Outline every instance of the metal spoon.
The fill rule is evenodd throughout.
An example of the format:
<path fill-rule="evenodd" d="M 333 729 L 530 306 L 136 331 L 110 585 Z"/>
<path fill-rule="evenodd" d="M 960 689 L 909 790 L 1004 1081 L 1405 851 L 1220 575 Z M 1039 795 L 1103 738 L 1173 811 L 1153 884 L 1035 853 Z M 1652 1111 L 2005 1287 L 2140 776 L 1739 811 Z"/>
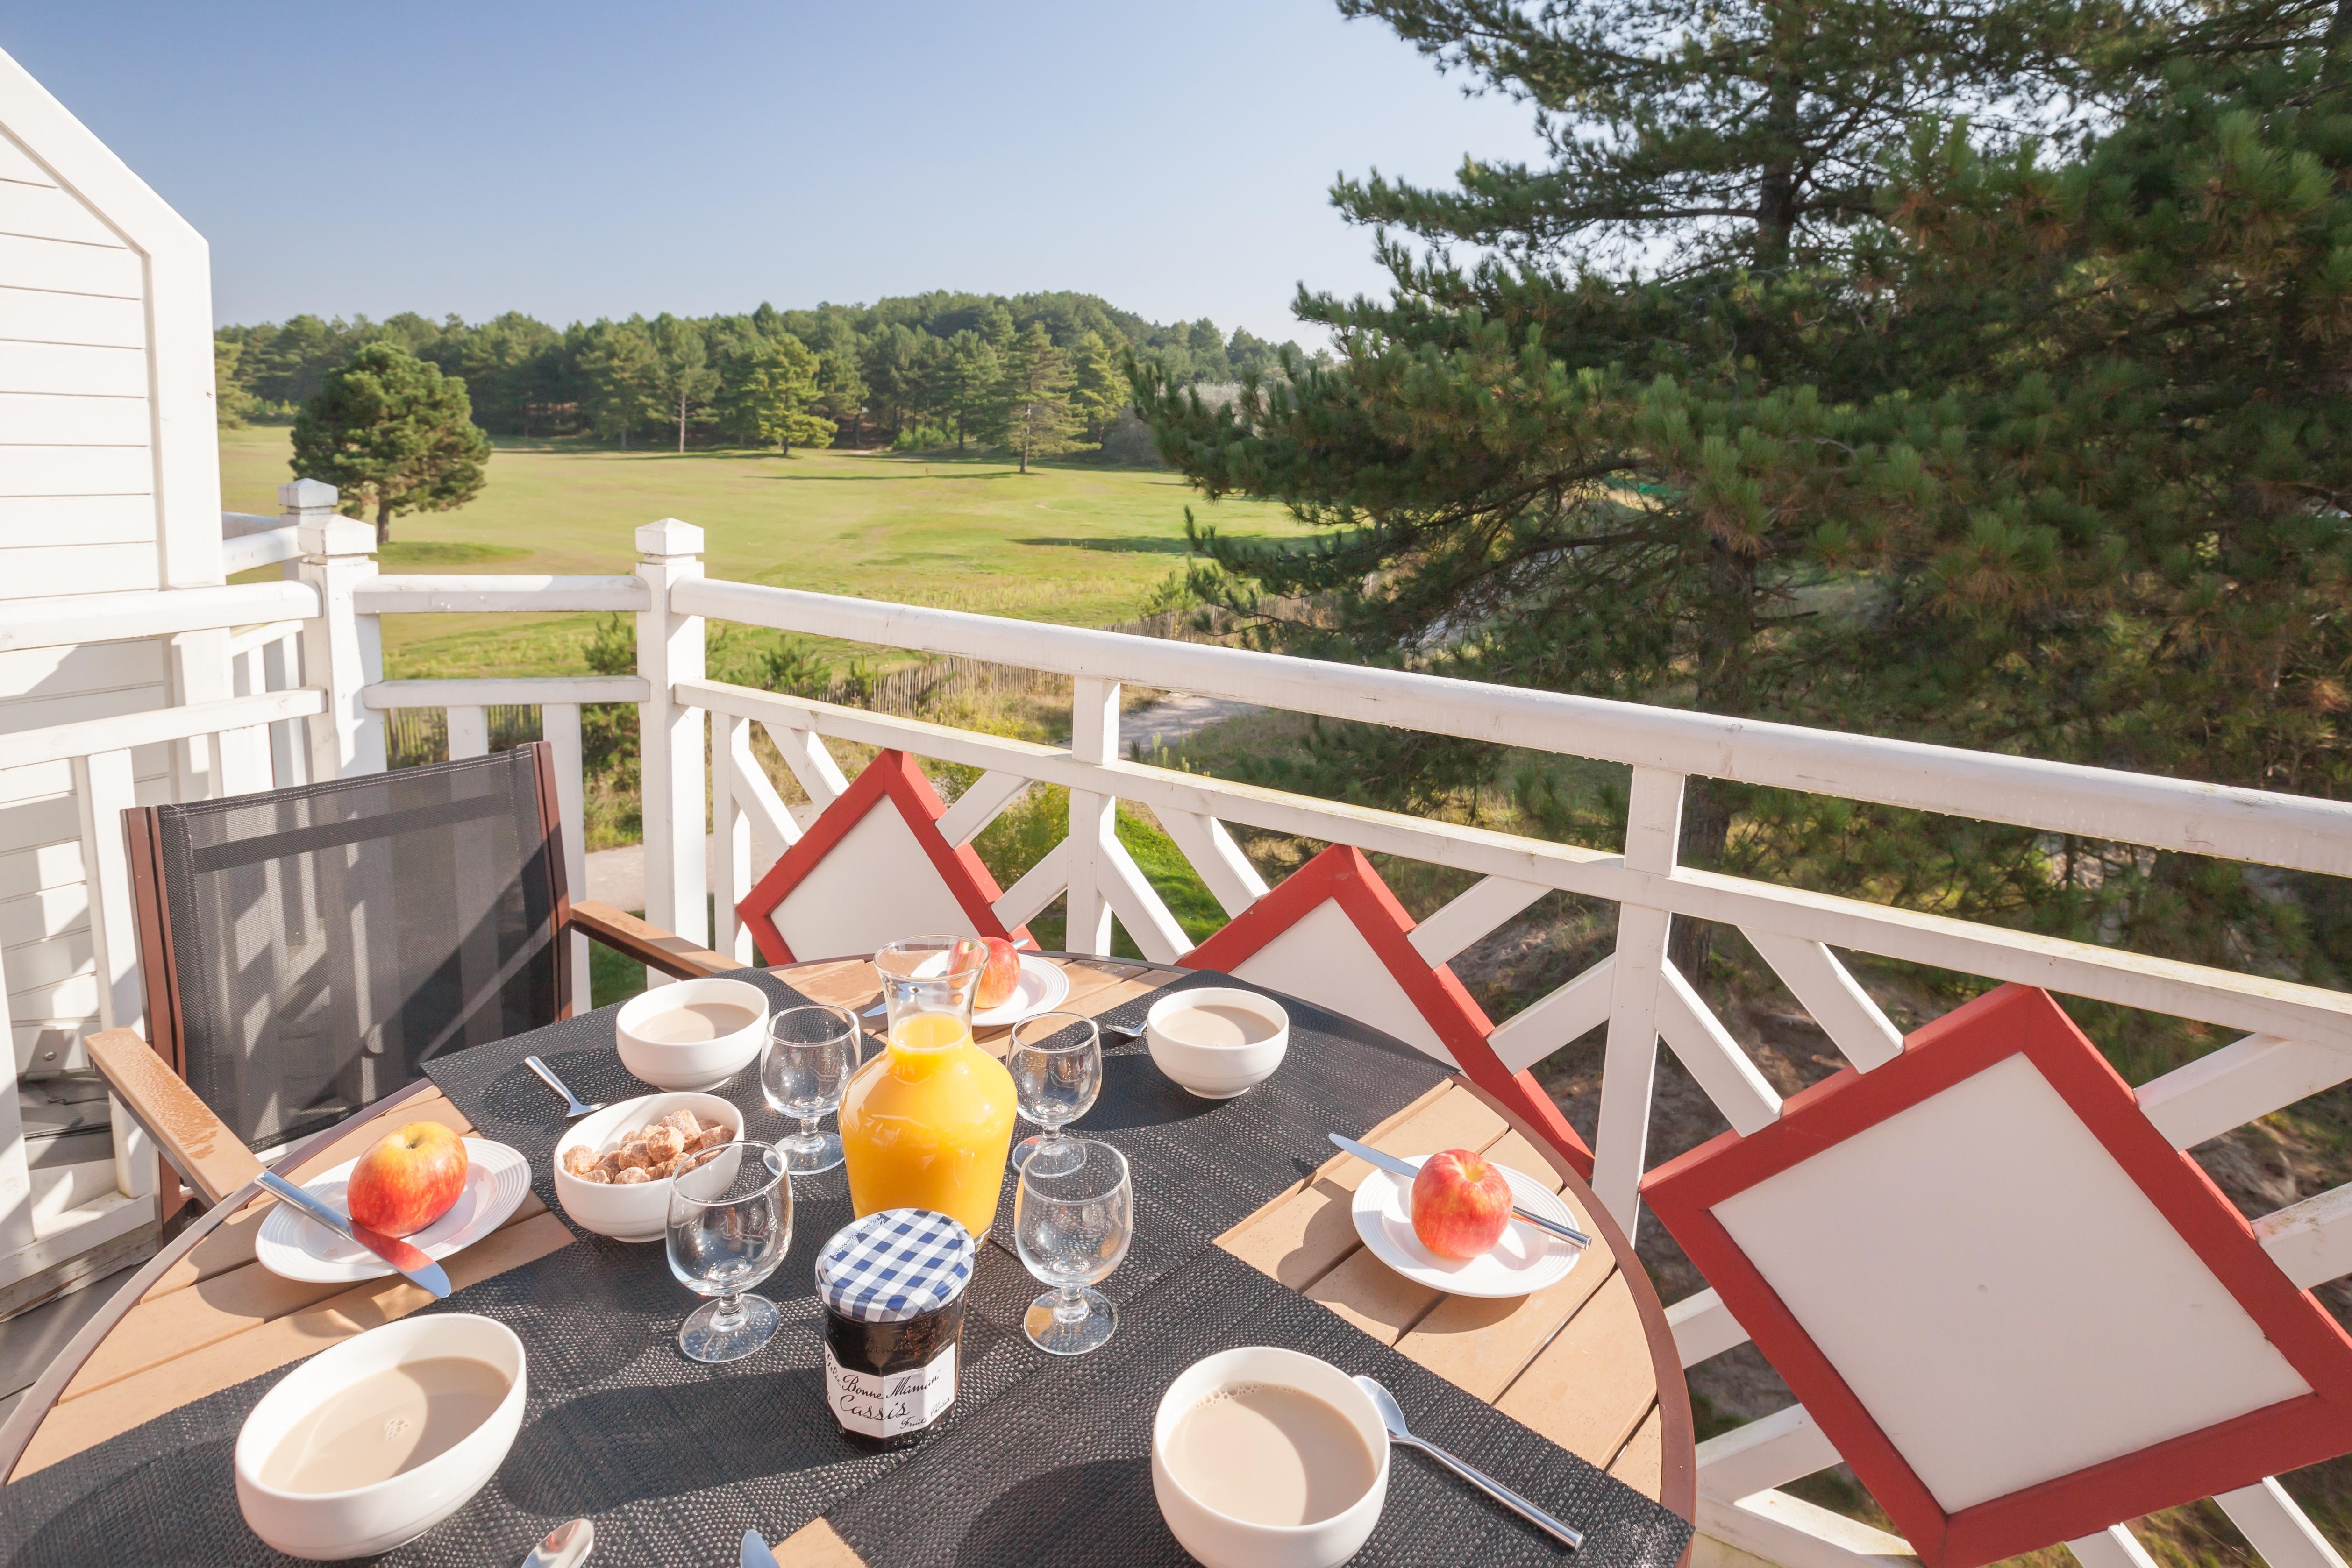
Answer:
<path fill-rule="evenodd" d="M 604 1105 L 583 1103 L 555 1072 L 536 1055 L 525 1057 L 524 1063 L 545 1083 L 565 1098 L 567 1102 L 566 1118 L 576 1118 L 603 1109 Z"/>
<path fill-rule="evenodd" d="M 523 1562 L 521 1568 L 575 1568 L 587 1558 L 594 1544 L 593 1525 L 585 1519 L 575 1519 L 557 1527 L 534 1547 Z"/>
<path fill-rule="evenodd" d="M 1352 1380 L 1372 1401 L 1392 1442 L 1418 1448 L 1532 1524 L 1560 1540 L 1572 1550 L 1581 1547 L 1583 1534 L 1468 1464 L 1411 1433 L 1399 1403 L 1385 1386 L 1373 1378 L 1359 1375 Z"/>

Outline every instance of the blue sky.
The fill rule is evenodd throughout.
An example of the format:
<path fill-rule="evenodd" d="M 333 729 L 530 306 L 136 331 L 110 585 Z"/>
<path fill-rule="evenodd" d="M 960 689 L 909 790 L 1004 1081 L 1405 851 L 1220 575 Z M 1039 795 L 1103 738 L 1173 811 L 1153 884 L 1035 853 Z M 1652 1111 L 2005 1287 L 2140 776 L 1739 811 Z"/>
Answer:
<path fill-rule="evenodd" d="M 1297 282 L 1346 291 L 1378 287 L 1369 234 L 1341 223 L 1323 194 L 1339 171 L 1444 180 L 1466 154 L 1516 158 L 1534 152 L 1528 110 L 1498 98 L 1473 99 L 1379 24 L 1342 21 L 1328 0 L 1116 0 L 1111 4 L 846 5 L 406 0 L 397 5 L 74 2 L 0 6 L 0 43 L 209 237 L 221 321 L 414 309 L 478 319 L 513 307 L 551 319 L 859 300 L 929 288 L 1089 290 L 1159 320 L 1210 318 L 1277 338 L 1297 334 L 1288 305 Z"/>

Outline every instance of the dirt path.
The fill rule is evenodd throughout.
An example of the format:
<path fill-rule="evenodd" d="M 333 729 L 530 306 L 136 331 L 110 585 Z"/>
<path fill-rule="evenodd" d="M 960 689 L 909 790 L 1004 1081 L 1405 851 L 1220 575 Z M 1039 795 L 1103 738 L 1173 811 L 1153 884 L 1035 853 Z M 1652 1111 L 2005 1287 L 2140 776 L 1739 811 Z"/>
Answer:
<path fill-rule="evenodd" d="M 1223 720 L 1260 710 L 1255 706 L 1234 700 L 1173 692 L 1158 702 L 1121 717 L 1120 737 L 1129 755 L 1149 758 L 1157 747 L 1175 745 Z"/>

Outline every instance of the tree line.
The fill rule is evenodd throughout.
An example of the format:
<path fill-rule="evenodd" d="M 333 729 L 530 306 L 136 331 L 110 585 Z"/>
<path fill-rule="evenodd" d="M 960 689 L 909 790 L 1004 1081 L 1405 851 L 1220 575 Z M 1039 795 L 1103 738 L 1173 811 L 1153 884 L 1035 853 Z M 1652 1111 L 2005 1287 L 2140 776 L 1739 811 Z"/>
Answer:
<path fill-rule="evenodd" d="M 463 382 L 475 421 L 489 433 L 522 436 L 587 435 L 625 445 L 989 445 L 1027 457 L 1102 444 L 1129 401 L 1129 357 L 1175 386 L 1275 374 L 1297 344 L 1274 345 L 1240 328 L 1225 335 L 1210 319 L 1162 326 L 1077 292 L 995 296 L 941 291 L 861 305 L 782 310 L 764 303 L 750 314 L 595 320 L 559 329 L 516 311 L 477 324 L 404 313 L 379 321 L 298 316 L 283 322 L 219 329 L 215 367 L 226 419 L 287 417 L 326 388 L 329 377 L 369 344 L 390 344 Z"/>

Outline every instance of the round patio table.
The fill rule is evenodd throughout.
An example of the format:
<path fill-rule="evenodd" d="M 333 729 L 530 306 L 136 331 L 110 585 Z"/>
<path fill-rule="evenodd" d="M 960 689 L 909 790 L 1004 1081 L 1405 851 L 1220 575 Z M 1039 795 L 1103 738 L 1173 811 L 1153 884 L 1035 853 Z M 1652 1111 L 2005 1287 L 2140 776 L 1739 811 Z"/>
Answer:
<path fill-rule="evenodd" d="M 1360 1243 L 1349 1201 L 1370 1166 L 1340 1155 L 1278 1191 L 1213 1240 L 1226 1253 L 1335 1312 L 1385 1345 L 1687 1520 L 1695 1519 L 1696 1473 L 1692 1416 L 1675 1347 L 1659 1301 L 1630 1243 L 1567 1160 L 1461 1076 L 1454 1074 L 1359 1135 L 1401 1155 L 1471 1147 L 1557 1190 L 1597 1246 L 1563 1281 L 1522 1299 L 1487 1300 L 1444 1295 L 1392 1273 Z M 427 1293 L 396 1276 L 354 1285 L 303 1283 L 278 1277 L 255 1260 L 254 1236 L 271 1199 L 239 1193 L 200 1218 L 127 1282 L 46 1371 L 0 1432 L 0 1472 L 13 1484 L 200 1399 L 255 1378 L 429 1303 Z M 292 1151 L 276 1168 L 299 1178 L 348 1161 L 400 1123 L 429 1118 L 470 1134 L 470 1120 L 426 1079 Z M 494 1235 L 444 1260 L 458 1291 L 572 1245 L 572 1232 L 532 1195 Z M 1056 956 L 1072 982 L 1066 1009 L 1097 1016 L 1187 973 L 1120 959 Z M 877 994 L 873 967 L 862 958 L 794 964 L 770 972 L 809 998 L 862 1008 Z M 864 1561 L 822 1516 L 775 1546 L 785 1568 Z M 1004 1030 L 982 1030 L 981 1044 L 1003 1053 Z"/>

